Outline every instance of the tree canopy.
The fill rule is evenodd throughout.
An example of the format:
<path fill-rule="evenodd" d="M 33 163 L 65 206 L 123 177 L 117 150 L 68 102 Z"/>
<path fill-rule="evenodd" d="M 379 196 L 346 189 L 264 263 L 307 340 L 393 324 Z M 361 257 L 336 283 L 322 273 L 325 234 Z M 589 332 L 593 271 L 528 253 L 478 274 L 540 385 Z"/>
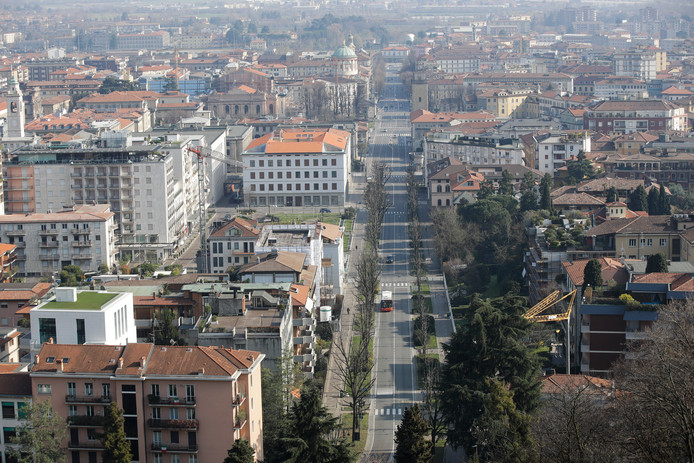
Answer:
<path fill-rule="evenodd" d="M 107 94 L 116 91 L 133 91 L 138 89 L 138 86 L 134 83 L 130 81 L 119 79 L 112 77 L 106 77 L 103 81 L 101 85 L 98 90 L 99 94 Z"/>
<path fill-rule="evenodd" d="M 504 297 L 490 302 L 474 295 L 464 317 L 461 327 L 444 347 L 447 362 L 443 365 L 441 378 L 442 406 L 449 429 L 448 440 L 455 446 L 463 446 L 469 454 L 473 445 L 478 445 L 477 450 L 485 453 L 484 444 L 490 448 L 499 444 L 475 434 L 473 430 L 487 427 L 492 423 L 504 427 L 503 438 L 524 442 L 529 422 L 522 418 L 537 409 L 539 398 L 539 360 L 535 351 L 535 346 L 526 340 L 532 323 L 521 316 L 526 309 L 526 302 L 524 298 L 509 294 Z M 502 423 L 495 411 L 497 406 L 505 407 L 510 411 L 510 405 L 501 403 L 507 398 L 501 396 L 495 381 L 501 382 L 511 395 L 515 413 L 520 416 L 511 423 Z M 502 440 L 502 432 L 498 436 Z"/>
<path fill-rule="evenodd" d="M 104 448 L 102 455 L 102 461 L 105 463 L 130 463 L 132 459 L 130 444 L 126 437 L 124 426 L 123 410 L 119 408 L 116 402 L 113 402 L 105 409 L 103 434 L 101 438 Z"/>
<path fill-rule="evenodd" d="M 667 273 L 668 269 L 667 261 L 666 256 L 662 253 L 656 253 L 648 256 L 646 269 L 646 273 Z"/>
<path fill-rule="evenodd" d="M 589 285 L 594 288 L 599 289 L 603 286 L 602 271 L 602 265 L 600 260 L 596 258 L 593 259 L 589 260 L 584 269 L 584 278 L 583 287 L 584 289 Z"/>
<path fill-rule="evenodd" d="M 432 443 L 425 438 L 429 430 L 429 425 L 419 405 L 415 404 L 413 407 L 405 409 L 401 423 L 397 427 L 394 438 L 396 446 L 394 460 L 398 463 L 430 463 L 432 456 Z"/>
<path fill-rule="evenodd" d="M 228 450 L 228 456 L 224 459 L 223 463 L 254 463 L 254 458 L 255 450 L 251 446 L 247 440 L 243 439 L 236 439 L 231 449 Z"/>
<path fill-rule="evenodd" d="M 633 211 L 648 211 L 648 198 L 647 194 L 643 185 L 639 185 L 630 195 L 629 200 L 629 208 Z"/>
<path fill-rule="evenodd" d="M 9 447 L 7 451 L 21 463 L 63 463 L 67 461 L 65 450 L 61 447 L 68 434 L 68 427 L 63 417 L 62 417 L 52 411 L 49 400 L 44 400 L 24 405 L 21 412 L 25 417 L 22 425 L 17 428 L 17 434 L 10 441 L 17 446 Z"/>

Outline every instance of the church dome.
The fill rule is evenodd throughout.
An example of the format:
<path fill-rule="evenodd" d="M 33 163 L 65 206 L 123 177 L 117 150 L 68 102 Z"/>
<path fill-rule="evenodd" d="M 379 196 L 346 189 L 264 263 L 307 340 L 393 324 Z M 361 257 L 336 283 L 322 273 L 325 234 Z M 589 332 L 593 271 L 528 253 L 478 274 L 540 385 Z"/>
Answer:
<path fill-rule="evenodd" d="M 351 48 L 346 45 L 343 45 L 336 49 L 331 58 L 342 59 L 350 59 L 357 58 L 357 56 Z"/>

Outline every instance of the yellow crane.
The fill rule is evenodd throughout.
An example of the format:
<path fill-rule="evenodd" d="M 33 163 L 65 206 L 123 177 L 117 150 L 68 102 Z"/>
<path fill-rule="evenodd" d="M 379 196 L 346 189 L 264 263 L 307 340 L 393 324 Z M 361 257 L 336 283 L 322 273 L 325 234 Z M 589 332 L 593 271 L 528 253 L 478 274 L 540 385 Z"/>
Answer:
<path fill-rule="evenodd" d="M 538 322 L 563 321 L 569 319 L 577 290 L 575 289 L 559 299 L 560 291 L 555 291 L 524 313 L 523 317 L 530 320 Z M 569 297 L 570 299 L 566 311 L 559 314 L 553 314 L 539 315 L 543 312 Z"/>
<path fill-rule="evenodd" d="M 524 313 L 523 318 L 540 323 L 549 322 L 560 322 L 560 327 L 564 330 L 566 370 L 567 375 L 571 373 L 571 351 L 570 347 L 571 339 L 571 328 L 570 321 L 571 313 L 577 291 L 577 289 L 575 289 L 560 298 L 560 291 L 555 291 Z M 541 314 L 558 303 L 570 297 L 567 307 L 565 311 L 557 314 Z M 562 322 L 566 320 L 566 326 Z"/>

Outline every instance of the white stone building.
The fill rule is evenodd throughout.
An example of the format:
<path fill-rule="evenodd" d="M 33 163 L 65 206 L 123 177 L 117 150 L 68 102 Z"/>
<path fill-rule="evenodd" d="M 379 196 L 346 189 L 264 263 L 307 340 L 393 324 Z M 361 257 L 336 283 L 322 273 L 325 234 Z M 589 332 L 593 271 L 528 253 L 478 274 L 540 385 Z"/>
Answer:
<path fill-rule="evenodd" d="M 279 129 L 253 141 L 242 154 L 244 195 L 246 204 L 251 207 L 271 205 L 340 207 L 344 205 L 347 192 L 350 168 L 351 136 L 349 132 L 332 129 Z"/>

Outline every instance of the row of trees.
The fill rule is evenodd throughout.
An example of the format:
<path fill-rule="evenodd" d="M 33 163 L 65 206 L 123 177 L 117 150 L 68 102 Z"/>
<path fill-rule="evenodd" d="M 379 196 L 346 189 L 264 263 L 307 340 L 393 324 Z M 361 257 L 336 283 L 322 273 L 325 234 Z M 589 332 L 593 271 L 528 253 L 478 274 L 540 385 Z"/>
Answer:
<path fill-rule="evenodd" d="M 645 211 L 652 215 L 666 215 L 670 214 L 670 196 L 666 191 L 665 186 L 661 184 L 659 189 L 652 187 L 647 194 L 643 185 L 639 185 L 629 196 L 629 208 L 634 211 Z M 608 202 L 615 201 L 617 196 L 615 189 L 609 189 L 607 199 Z"/>

